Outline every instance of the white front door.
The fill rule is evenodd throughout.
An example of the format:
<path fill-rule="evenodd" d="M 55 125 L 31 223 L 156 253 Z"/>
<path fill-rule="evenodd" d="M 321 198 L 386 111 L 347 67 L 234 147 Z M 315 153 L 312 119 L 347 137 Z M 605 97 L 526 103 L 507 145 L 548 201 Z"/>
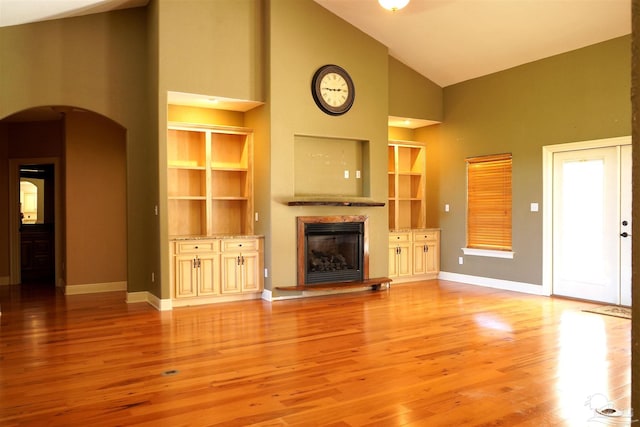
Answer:
<path fill-rule="evenodd" d="M 621 236 L 625 228 L 630 234 L 630 201 L 624 199 L 630 199 L 630 180 L 631 146 L 613 146 L 607 147 L 553 153 L 553 294 L 609 303 L 631 305 L 630 284 L 630 239 Z M 621 225 L 627 220 L 627 226 Z"/>

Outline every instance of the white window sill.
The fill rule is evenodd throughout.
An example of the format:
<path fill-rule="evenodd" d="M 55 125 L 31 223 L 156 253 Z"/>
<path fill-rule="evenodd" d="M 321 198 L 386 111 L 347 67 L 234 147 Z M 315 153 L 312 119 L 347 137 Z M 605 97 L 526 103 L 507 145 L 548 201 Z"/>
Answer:
<path fill-rule="evenodd" d="M 467 255 L 488 257 L 510 259 L 514 259 L 514 251 L 505 251 L 482 249 L 468 248 L 464 247 L 466 248 L 461 248 L 464 254 Z"/>

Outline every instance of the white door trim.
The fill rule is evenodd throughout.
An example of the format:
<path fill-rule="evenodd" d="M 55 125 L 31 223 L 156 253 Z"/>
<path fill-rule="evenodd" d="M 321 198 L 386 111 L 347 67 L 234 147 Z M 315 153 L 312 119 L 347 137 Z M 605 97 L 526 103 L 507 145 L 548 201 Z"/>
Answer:
<path fill-rule="evenodd" d="M 552 266 L 553 260 L 553 154 L 559 152 L 574 151 L 587 149 L 631 145 L 632 141 L 631 136 L 619 137 L 586 141 L 575 142 L 544 146 L 542 147 L 543 165 L 543 203 L 542 207 L 543 219 L 543 258 L 542 293 L 550 296 L 553 292 L 552 286 L 553 282 L 553 270 Z"/>

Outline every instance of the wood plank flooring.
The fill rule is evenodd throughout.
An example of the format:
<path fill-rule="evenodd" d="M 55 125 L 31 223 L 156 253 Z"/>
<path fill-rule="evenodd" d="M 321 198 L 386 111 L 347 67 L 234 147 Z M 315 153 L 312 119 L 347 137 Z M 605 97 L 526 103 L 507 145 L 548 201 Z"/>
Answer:
<path fill-rule="evenodd" d="M 509 426 L 583 426 L 624 425 L 624 413 L 612 424 L 595 410 L 610 401 L 621 412 L 630 406 L 630 320 L 583 312 L 591 303 L 521 294 L 436 280 L 393 286 L 389 289 L 275 302 L 255 301 L 180 308 L 162 313 L 145 304 L 126 304 L 124 292 L 69 296 L 9 286 L 0 287 L 0 426 L 8 426 Z"/>

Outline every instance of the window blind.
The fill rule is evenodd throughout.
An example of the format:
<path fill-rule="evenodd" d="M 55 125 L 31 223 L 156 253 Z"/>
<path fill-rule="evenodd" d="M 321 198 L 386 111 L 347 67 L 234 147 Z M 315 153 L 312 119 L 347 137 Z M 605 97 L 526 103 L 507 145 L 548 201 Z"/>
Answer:
<path fill-rule="evenodd" d="M 506 154 L 496 155 L 468 158 L 467 163 L 467 248 L 512 251 L 512 154 Z"/>

